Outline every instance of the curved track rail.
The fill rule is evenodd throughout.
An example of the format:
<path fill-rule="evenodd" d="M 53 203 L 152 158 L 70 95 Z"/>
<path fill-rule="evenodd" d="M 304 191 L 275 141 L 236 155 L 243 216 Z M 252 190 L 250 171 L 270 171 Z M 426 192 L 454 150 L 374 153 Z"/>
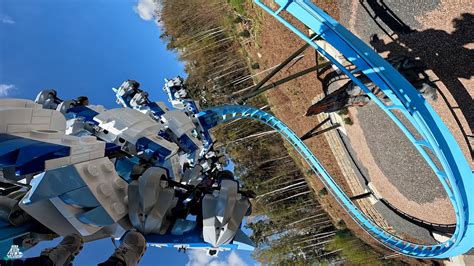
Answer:
<path fill-rule="evenodd" d="M 312 170 L 317 174 L 331 193 L 341 205 L 360 226 L 371 236 L 392 250 L 411 256 L 423 258 L 442 258 L 454 256 L 467 252 L 473 246 L 472 237 L 472 226 L 466 226 L 462 227 L 457 224 L 456 230 L 452 237 L 446 242 L 435 245 L 424 245 L 412 243 L 399 238 L 385 231 L 364 215 L 354 204 L 337 184 L 311 151 L 297 135 L 285 124 L 275 117 L 259 109 L 253 107 L 237 105 L 227 105 L 208 109 L 198 114 L 199 119 L 204 127 L 211 128 L 220 124 L 236 119 L 250 119 L 259 121 L 271 127 L 279 132 L 294 148 L 310 166 Z M 472 201 L 464 201 L 462 197 L 458 199 L 465 206 Z M 463 210 L 456 209 L 456 213 L 466 214 Z"/>
<path fill-rule="evenodd" d="M 352 203 L 327 173 L 314 156 L 294 133 L 275 118 L 257 111 L 244 111 L 248 116 L 261 121 L 277 129 L 302 155 L 315 171 L 319 173 L 328 187 L 352 217 L 356 221 L 371 235 L 389 248 L 409 256 L 424 258 L 445 258 L 462 254 L 470 250 L 474 245 L 474 193 L 468 193 L 474 186 L 474 176 L 470 167 L 453 136 L 433 109 L 408 81 L 388 63 L 362 41 L 319 8 L 307 0 L 274 0 L 275 10 L 258 0 L 253 1 L 291 30 L 298 36 L 309 44 L 335 66 L 350 78 L 386 113 L 408 138 L 435 173 L 443 186 L 453 206 L 457 221 L 455 231 L 450 239 L 438 245 L 421 245 L 408 242 L 397 238 L 384 231 L 366 218 Z M 323 39 L 348 60 L 357 69 L 349 69 L 336 59 L 316 42 L 316 38 Z M 386 104 L 379 98 L 356 77 L 363 73 L 391 100 L 391 104 Z M 282 16 L 283 12 L 293 17 L 315 33 L 316 37 L 310 38 Z M 221 112 L 227 117 L 229 111 L 240 112 L 250 107 L 223 107 L 215 109 L 217 113 Z M 414 135 L 395 114 L 402 114 L 418 133 Z M 428 151 L 436 157 L 437 163 L 432 159 Z"/>

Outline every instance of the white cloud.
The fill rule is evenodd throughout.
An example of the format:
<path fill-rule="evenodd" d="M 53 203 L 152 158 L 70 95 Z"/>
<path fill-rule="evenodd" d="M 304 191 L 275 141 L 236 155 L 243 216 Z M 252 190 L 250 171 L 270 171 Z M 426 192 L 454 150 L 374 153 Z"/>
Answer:
<path fill-rule="evenodd" d="M 144 20 L 153 20 L 155 16 L 156 10 L 157 12 L 160 8 L 160 7 L 159 3 L 155 0 L 138 0 L 137 4 L 134 8 L 135 12 L 139 14 L 140 17 Z"/>
<path fill-rule="evenodd" d="M 0 84 L 0 97 L 7 97 L 10 93 L 11 91 L 16 90 L 16 87 L 12 84 Z"/>
<path fill-rule="evenodd" d="M 1 23 L 8 24 L 13 24 L 17 23 L 9 16 L 5 15 L 0 15 L 0 19 Z"/>
<path fill-rule="evenodd" d="M 188 260 L 187 266 L 197 266 L 208 265 L 213 258 L 213 257 L 207 255 L 205 251 L 199 250 L 189 250 L 188 252 L 188 256 L 189 262 Z"/>
<path fill-rule="evenodd" d="M 248 266 L 233 250 L 226 259 L 220 259 L 216 257 L 207 256 L 206 251 L 200 250 L 191 250 L 188 252 L 188 256 L 189 262 L 185 265 L 190 266 Z M 219 254 L 224 254 L 223 252 Z"/>
<path fill-rule="evenodd" d="M 231 266 L 237 266 L 246 265 L 246 264 L 236 253 L 232 251 L 228 258 L 228 265 Z"/>

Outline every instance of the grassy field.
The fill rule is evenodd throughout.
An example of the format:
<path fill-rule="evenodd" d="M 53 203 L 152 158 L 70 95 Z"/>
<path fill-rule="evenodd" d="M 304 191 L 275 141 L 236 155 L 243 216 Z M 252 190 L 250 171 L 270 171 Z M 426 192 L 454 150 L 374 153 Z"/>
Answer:
<path fill-rule="evenodd" d="M 229 5 L 236 11 L 240 14 L 243 15 L 245 14 L 245 10 L 244 5 L 246 1 L 247 0 L 229 0 Z"/>

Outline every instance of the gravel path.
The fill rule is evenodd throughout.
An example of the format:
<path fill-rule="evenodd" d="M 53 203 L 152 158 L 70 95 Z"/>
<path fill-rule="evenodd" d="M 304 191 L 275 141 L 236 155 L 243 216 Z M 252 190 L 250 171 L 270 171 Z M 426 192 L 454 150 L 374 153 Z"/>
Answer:
<path fill-rule="evenodd" d="M 369 148 L 374 158 L 377 165 L 394 186 L 407 198 L 420 204 L 432 202 L 437 198 L 446 198 L 446 194 L 442 186 L 434 173 L 411 143 L 392 120 L 379 108 L 374 104 L 370 104 L 362 108 L 358 108 L 357 116 Z"/>
<path fill-rule="evenodd" d="M 372 34 L 385 35 L 385 33 L 375 24 L 373 19 L 367 13 L 362 4 L 360 4 L 358 0 L 339 0 L 338 2 L 340 10 L 344 10 L 348 12 L 340 12 L 340 23 L 347 27 L 360 38 L 368 44 Z M 423 27 L 416 18 L 439 7 L 440 0 L 419 0 L 415 1 L 405 0 L 384 0 L 383 2 L 406 24 L 413 29 L 419 30 Z M 373 0 L 364 0 L 363 2 L 366 7 L 374 14 L 368 2 L 378 2 Z M 382 23 L 382 24 L 388 30 L 390 28 Z"/>
<path fill-rule="evenodd" d="M 350 111 L 354 124 L 350 126 L 345 126 L 349 140 L 354 152 L 353 154 L 362 165 L 361 169 L 381 196 L 397 208 L 424 221 L 443 224 L 455 223 L 455 215 L 452 207 L 444 191 L 431 170 L 417 153 L 412 146 L 394 123 L 383 114 L 372 102 L 371 103 L 363 108 L 351 108 Z M 378 129 L 380 123 L 386 123 L 383 129 Z M 403 164 L 410 164 L 411 171 Z M 388 138 L 392 143 L 390 148 L 387 142 Z M 364 117 L 363 121 L 359 121 L 359 117 Z M 411 158 L 411 161 L 406 161 L 405 158 Z M 425 168 L 421 171 L 416 167 Z M 423 176 L 422 172 L 426 172 L 426 176 Z M 359 111 L 365 113 L 359 115 Z"/>
<path fill-rule="evenodd" d="M 371 36 L 376 33 L 382 41 L 373 45 L 380 52 L 406 55 L 420 58 L 438 77 L 456 101 L 457 109 L 465 119 L 463 130 L 464 135 L 471 136 L 474 125 L 474 83 L 473 24 L 474 2 L 467 0 L 452 1 L 440 0 L 411 1 L 407 0 L 362 0 L 363 4 L 356 0 L 341 0 L 337 2 L 340 10 L 339 21 L 368 44 Z M 363 151 L 356 151 L 360 160 L 372 175 L 370 177 L 378 187 L 382 195 L 396 206 L 410 214 L 429 221 L 443 223 L 454 222 L 454 216 L 445 192 L 433 172 L 398 127 L 373 103 L 362 108 L 358 108 L 354 118 L 358 121 L 349 137 L 355 149 L 359 146 Z M 378 7 L 381 18 L 377 19 L 390 36 L 380 29 L 370 16 Z M 403 23 L 398 22 L 382 10 L 382 1 Z M 448 122 L 448 126 L 459 135 L 461 130 Z M 443 120 L 451 114 L 440 113 Z M 458 142 L 465 140 L 457 137 Z M 364 8 L 364 4 L 368 9 L 369 13 Z M 394 42 L 391 38 L 398 39 Z"/>

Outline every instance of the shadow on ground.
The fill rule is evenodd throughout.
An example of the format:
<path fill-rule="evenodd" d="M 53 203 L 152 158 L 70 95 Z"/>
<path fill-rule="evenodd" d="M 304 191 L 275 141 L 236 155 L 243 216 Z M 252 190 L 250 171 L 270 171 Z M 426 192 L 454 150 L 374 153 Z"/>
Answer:
<path fill-rule="evenodd" d="M 375 35 L 371 39 L 371 45 L 380 53 L 385 52 L 389 52 L 390 56 L 403 55 L 415 58 L 419 58 L 436 74 L 439 79 L 447 88 L 457 102 L 459 106 L 449 106 L 451 111 L 456 119 L 459 126 L 467 143 L 469 143 L 469 139 L 474 137 L 463 129 L 460 122 L 454 114 L 454 109 L 459 109 L 466 119 L 471 132 L 474 132 L 474 102 L 469 92 L 473 88 L 466 88 L 459 78 L 468 79 L 473 78 L 474 72 L 474 50 L 465 47 L 474 42 L 474 15 L 469 13 L 465 13 L 452 21 L 455 30 L 451 33 L 442 30 L 430 29 L 421 31 L 412 29 L 399 18 L 383 1 L 377 0 L 361 0 L 360 2 L 369 15 L 374 21 L 393 41 L 386 43 Z M 472 148 L 469 144 L 471 156 L 474 159 L 474 154 Z M 438 91 L 441 97 L 446 98 L 439 89 Z"/>

